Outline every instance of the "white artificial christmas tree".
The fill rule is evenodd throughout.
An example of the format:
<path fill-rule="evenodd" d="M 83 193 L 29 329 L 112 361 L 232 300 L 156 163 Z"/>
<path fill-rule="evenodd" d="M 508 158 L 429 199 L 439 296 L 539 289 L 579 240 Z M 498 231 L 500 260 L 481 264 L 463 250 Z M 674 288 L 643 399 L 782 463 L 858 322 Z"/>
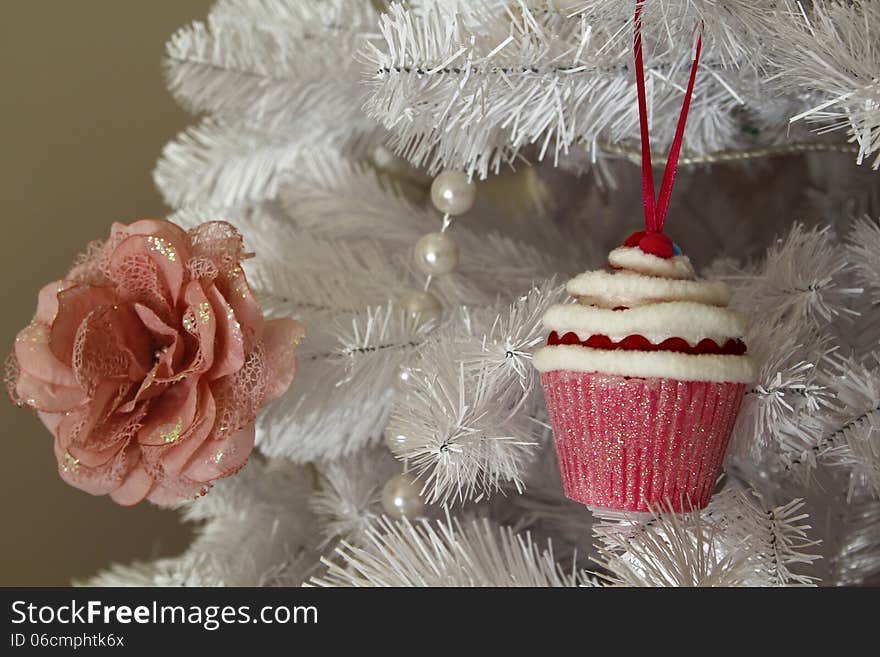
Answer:
<path fill-rule="evenodd" d="M 270 315 L 295 317 L 306 326 L 294 386 L 259 417 L 256 451 L 245 469 L 181 509 L 186 520 L 200 523 L 198 539 L 178 558 L 112 568 L 91 581 L 96 584 L 522 586 L 863 584 L 880 581 L 880 176 L 880 2 L 648 0 L 642 9 L 648 104 L 654 151 L 666 152 L 675 129 L 699 29 L 703 48 L 668 227 L 702 274 L 730 284 L 734 306 L 752 322 L 746 341 L 760 373 L 747 389 L 720 485 L 708 508 L 696 513 L 595 513 L 563 496 L 541 386 L 530 356 L 547 338 L 540 317 L 563 297 L 563 280 L 600 262 L 641 220 L 638 111 L 632 61 L 633 3 L 616 0 L 419 0 L 387 4 L 365 0 L 219 0 L 205 22 L 183 28 L 168 42 L 168 86 L 182 105 L 206 118 L 166 146 L 154 176 L 178 223 L 188 227 L 213 218 L 233 222 L 257 256 L 245 265 L 252 286 Z M 458 170 L 476 180 L 476 204 L 465 214 L 446 221 L 430 200 L 431 179 L 443 170 Z M 454 240 L 460 257 L 452 273 L 426 278 L 412 254 L 417 241 L 434 231 Z M 382 493 L 388 481 L 397 482 L 396 496 Z"/>

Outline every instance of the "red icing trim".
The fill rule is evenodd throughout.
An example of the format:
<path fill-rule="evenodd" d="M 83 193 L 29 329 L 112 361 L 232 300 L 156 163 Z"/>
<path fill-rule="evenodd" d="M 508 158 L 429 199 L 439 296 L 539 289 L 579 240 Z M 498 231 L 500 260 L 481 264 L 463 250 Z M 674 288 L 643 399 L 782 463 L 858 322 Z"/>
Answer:
<path fill-rule="evenodd" d="M 567 332 L 561 338 L 556 331 L 551 331 L 547 342 L 549 346 L 562 344 L 567 345 L 579 345 L 596 349 L 617 350 L 648 351 L 669 351 L 696 355 L 705 354 L 728 355 L 742 355 L 746 353 L 747 348 L 744 342 L 738 339 L 728 339 L 721 347 L 712 339 L 706 338 L 700 340 L 698 344 L 693 346 L 683 339 L 678 337 L 667 338 L 658 344 L 651 343 L 648 339 L 641 335 L 631 335 L 617 342 L 612 341 L 607 335 L 592 335 L 586 341 L 581 341 L 575 332 Z"/>

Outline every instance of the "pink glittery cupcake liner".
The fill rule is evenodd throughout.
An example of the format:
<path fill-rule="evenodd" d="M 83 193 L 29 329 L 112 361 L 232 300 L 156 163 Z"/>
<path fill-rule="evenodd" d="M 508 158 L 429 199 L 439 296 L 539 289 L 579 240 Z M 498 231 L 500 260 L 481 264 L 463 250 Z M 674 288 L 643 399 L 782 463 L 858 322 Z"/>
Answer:
<path fill-rule="evenodd" d="M 542 373 L 542 381 L 556 446 L 564 492 L 567 497 L 590 506 L 625 511 L 646 511 L 659 508 L 677 511 L 704 508 L 710 499 L 743 395 L 745 384 L 674 380 L 662 378 L 632 378 L 614 375 L 557 370 Z"/>

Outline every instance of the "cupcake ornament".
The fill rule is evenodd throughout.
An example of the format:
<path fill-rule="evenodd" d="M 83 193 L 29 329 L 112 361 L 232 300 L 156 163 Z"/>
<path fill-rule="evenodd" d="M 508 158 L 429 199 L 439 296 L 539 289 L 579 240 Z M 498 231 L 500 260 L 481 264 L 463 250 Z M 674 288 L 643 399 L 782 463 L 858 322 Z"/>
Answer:
<path fill-rule="evenodd" d="M 676 512 L 704 508 L 711 497 L 747 383 L 753 379 L 756 370 L 742 339 L 747 327 L 743 316 L 727 308 L 730 294 L 724 282 L 698 280 L 688 257 L 662 232 L 702 45 L 699 38 L 684 102 L 659 193 L 655 203 L 646 107 L 641 38 L 641 3 L 636 3 L 634 48 L 641 128 L 645 230 L 636 232 L 608 255 L 608 270 L 588 271 L 567 282 L 566 290 L 578 303 L 553 305 L 542 318 L 549 335 L 546 345 L 535 353 L 533 364 L 540 371 L 565 495 L 590 507 L 639 512 L 660 509 Z"/>

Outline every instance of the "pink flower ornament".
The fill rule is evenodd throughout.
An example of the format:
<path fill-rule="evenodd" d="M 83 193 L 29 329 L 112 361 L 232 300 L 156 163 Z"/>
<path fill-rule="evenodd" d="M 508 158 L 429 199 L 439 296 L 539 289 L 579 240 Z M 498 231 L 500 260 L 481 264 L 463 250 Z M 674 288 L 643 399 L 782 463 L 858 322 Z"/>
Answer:
<path fill-rule="evenodd" d="M 293 319 L 265 320 L 239 263 L 245 256 L 241 235 L 227 222 L 208 222 L 188 231 L 164 220 L 145 219 L 126 225 L 114 223 L 107 241 L 92 243 L 65 278 L 42 287 L 33 321 L 19 333 L 7 364 L 7 386 L 15 402 L 31 407 L 54 436 L 54 447 L 61 477 L 70 484 L 94 495 L 108 495 L 119 504 L 132 505 L 146 499 L 162 505 L 205 494 L 213 481 L 233 474 L 244 465 L 254 446 L 254 422 L 258 409 L 286 391 L 296 374 L 295 350 L 304 333 L 301 325 Z"/>

